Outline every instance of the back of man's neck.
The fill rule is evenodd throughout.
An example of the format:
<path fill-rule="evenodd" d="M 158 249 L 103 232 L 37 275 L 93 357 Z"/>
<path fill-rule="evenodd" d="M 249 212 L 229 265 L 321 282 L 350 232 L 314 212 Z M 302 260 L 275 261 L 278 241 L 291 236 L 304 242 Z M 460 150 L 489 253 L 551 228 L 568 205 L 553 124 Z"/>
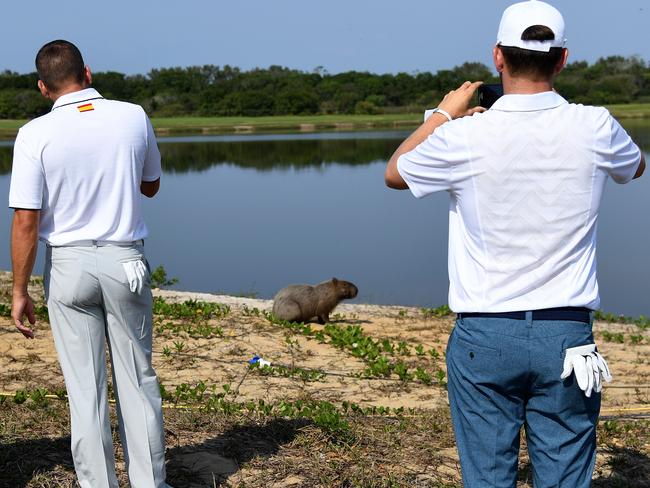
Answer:
<path fill-rule="evenodd" d="M 69 85 L 54 94 L 50 93 L 50 99 L 55 103 L 60 97 L 83 90 L 90 87 L 90 85 L 75 84 L 73 85 Z"/>
<path fill-rule="evenodd" d="M 541 80 L 539 81 L 522 78 L 503 79 L 504 94 L 534 94 L 553 91 L 553 80 Z"/>

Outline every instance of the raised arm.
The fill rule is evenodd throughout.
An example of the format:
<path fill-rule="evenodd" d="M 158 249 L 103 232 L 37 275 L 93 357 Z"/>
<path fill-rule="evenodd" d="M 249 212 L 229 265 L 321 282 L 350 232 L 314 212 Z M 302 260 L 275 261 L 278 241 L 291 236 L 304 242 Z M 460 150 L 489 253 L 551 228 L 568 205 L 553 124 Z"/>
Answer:
<path fill-rule="evenodd" d="M 447 117 L 443 113 L 437 112 L 432 115 L 412 134 L 399 146 L 390 159 L 387 165 L 385 173 L 385 184 L 390 188 L 403 190 L 409 188 L 399 173 L 397 167 L 397 162 L 401 155 L 409 152 L 414 149 L 426 139 L 439 126 L 448 121 Z M 474 83 L 467 81 L 460 86 L 459 88 L 448 93 L 438 107 L 446 112 L 454 119 L 479 112 L 486 110 L 481 107 L 469 108 L 469 104 L 476 90 L 483 82 L 479 81 Z"/>
<path fill-rule="evenodd" d="M 28 285 L 37 253 L 40 210 L 15 209 L 11 234 L 11 245 L 13 280 L 12 303 L 12 317 L 18 330 L 26 337 L 33 338 L 34 334 L 31 328 L 24 323 L 24 316 L 26 315 L 30 324 L 35 325 L 35 318 L 33 302 L 28 294 Z"/>
<path fill-rule="evenodd" d="M 388 163 L 385 173 L 385 183 L 389 188 L 401 190 L 408 189 L 408 186 L 399 173 L 397 167 L 397 162 L 400 156 L 414 149 L 420 144 L 438 127 L 447 121 L 446 116 L 438 112 L 432 115 L 401 144 L 393 154 Z"/>

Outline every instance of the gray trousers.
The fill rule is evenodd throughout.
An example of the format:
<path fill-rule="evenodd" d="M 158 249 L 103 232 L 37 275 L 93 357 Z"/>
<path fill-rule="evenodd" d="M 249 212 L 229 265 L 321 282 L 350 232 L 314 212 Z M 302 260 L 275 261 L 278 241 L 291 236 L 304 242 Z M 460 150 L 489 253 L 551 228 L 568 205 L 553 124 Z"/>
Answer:
<path fill-rule="evenodd" d="M 134 245 L 117 245 L 48 247 L 45 268 L 45 290 L 54 339 L 69 398 L 71 425 L 71 446 L 77 477 L 82 488 L 118 488 L 109 415 L 105 350 L 107 344 L 111 361 L 120 435 L 132 488 L 165 488 L 164 437 L 160 391 L 155 373 L 151 365 L 152 333 L 152 299 L 148 277 L 141 294 L 131 293 L 122 262 L 145 259 L 143 246 Z"/>

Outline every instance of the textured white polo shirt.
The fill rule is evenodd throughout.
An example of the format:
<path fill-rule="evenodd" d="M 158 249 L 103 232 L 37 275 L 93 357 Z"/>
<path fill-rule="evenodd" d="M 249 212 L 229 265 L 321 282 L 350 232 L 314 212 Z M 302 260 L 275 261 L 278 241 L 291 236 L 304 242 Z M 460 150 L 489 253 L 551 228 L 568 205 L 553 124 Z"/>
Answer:
<path fill-rule="evenodd" d="M 139 105 L 103 99 L 96 90 L 89 88 L 62 96 L 55 103 L 51 112 L 31 121 L 20 129 L 15 142 L 9 201 L 10 208 L 41 209 L 39 238 L 53 245 L 62 245 L 81 240 L 97 240 L 127 242 L 147 237 L 147 230 L 141 214 L 140 185 L 142 181 L 155 181 L 161 174 L 160 156 L 151 124 L 143 109 Z"/>
<path fill-rule="evenodd" d="M 566 306 L 576 306 L 597 309 L 600 303 L 596 275 L 596 235 L 598 211 L 605 183 L 609 176 L 618 183 L 626 183 L 632 179 L 640 162 L 641 152 L 617 121 L 603 108 L 570 104 L 553 91 L 532 95 L 504 95 L 487 112 L 445 123 L 415 149 L 399 158 L 397 170 L 417 198 L 445 189 L 451 196 L 449 219 L 449 305 L 456 312 L 497 312 L 530 310 Z"/>

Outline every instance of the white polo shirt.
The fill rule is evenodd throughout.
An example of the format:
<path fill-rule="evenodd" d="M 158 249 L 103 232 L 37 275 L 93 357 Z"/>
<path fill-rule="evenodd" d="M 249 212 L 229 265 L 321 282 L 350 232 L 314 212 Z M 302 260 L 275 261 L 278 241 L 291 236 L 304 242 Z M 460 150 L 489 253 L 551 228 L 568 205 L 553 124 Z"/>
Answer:
<path fill-rule="evenodd" d="M 413 195 L 419 198 L 444 189 L 451 195 L 449 218 L 449 305 L 456 312 L 497 312 L 530 310 L 567 306 L 598 308 L 600 303 L 596 275 L 596 224 L 603 189 L 608 176 L 618 183 L 626 183 L 632 179 L 640 162 L 641 152 L 617 121 L 603 108 L 570 104 L 554 91 L 531 95 L 504 95 L 485 113 L 458 119 L 442 125 L 415 149 L 399 158 L 397 168 Z"/>
<path fill-rule="evenodd" d="M 31 121 L 20 129 L 15 142 L 9 201 L 9 207 L 41 210 L 39 233 L 40 239 L 54 245 L 63 245 L 82 240 L 95 240 L 125 242 L 146 238 L 148 232 L 142 217 L 140 201 L 140 183 L 158 180 L 161 175 L 160 155 L 150 121 L 142 108 L 134 104 L 104 99 L 93 87 L 61 96 L 55 103 L 51 112 Z"/>

